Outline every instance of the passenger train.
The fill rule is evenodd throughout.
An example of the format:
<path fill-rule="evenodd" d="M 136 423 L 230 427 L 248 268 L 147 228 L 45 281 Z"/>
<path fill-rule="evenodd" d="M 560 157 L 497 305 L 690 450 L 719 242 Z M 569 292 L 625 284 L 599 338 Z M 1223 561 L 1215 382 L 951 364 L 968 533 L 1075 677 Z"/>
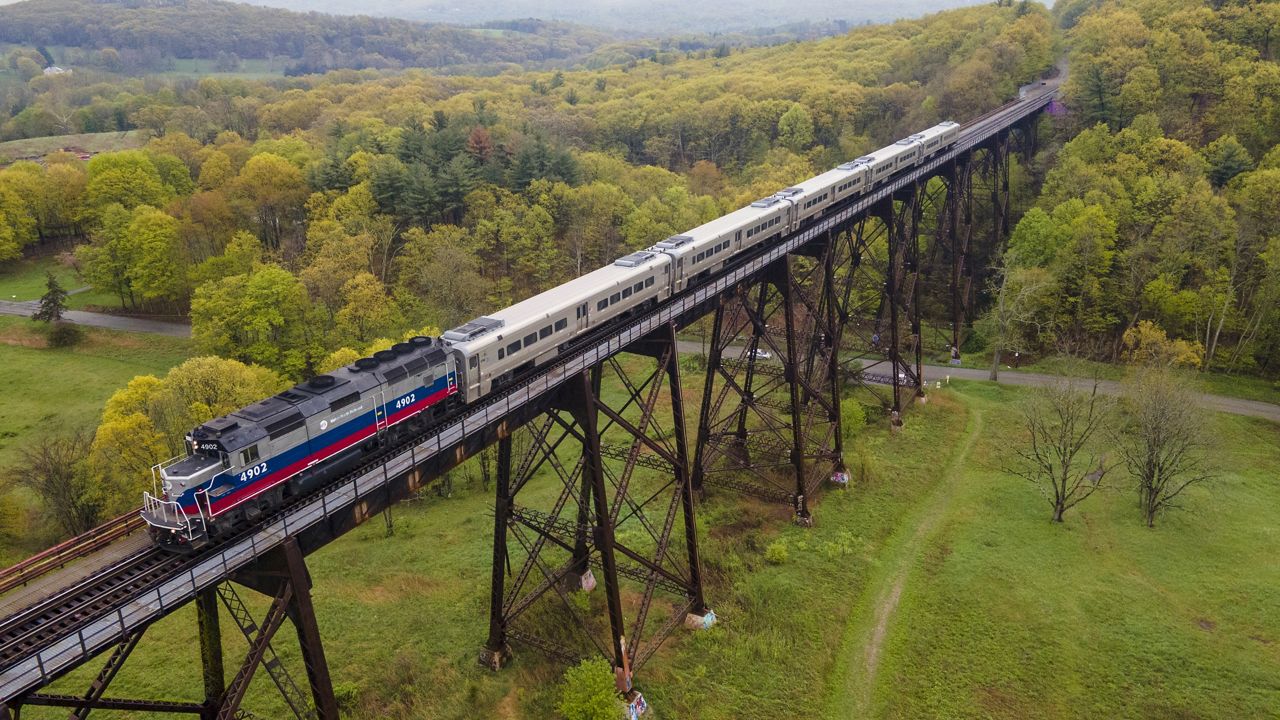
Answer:
<path fill-rule="evenodd" d="M 187 455 L 153 467 L 154 493 L 144 493 L 142 515 L 158 544 L 182 548 L 198 547 L 349 470 L 368 454 L 406 434 L 412 434 L 453 409 L 476 401 L 556 358 L 572 340 L 619 317 L 648 309 L 719 272 L 737 257 L 806 227 L 832 210 L 950 147 L 959 137 L 958 123 L 946 121 L 679 235 L 667 239 L 526 300 L 443 333 L 440 338 L 416 337 L 330 373 L 318 375 L 277 395 L 197 427 L 186 437 Z"/>

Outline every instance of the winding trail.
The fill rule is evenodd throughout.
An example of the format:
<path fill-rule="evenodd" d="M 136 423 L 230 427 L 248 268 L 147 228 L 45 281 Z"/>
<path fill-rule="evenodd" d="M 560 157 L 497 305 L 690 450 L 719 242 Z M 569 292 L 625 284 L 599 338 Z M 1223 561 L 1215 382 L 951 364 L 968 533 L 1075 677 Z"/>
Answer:
<path fill-rule="evenodd" d="M 983 423 L 981 410 L 972 408 L 966 419 L 965 435 L 943 471 L 942 478 L 902 526 L 902 530 L 892 535 L 879 555 L 885 561 L 873 573 L 858 605 L 849 615 L 851 621 L 845 631 L 836 668 L 830 680 L 826 717 L 833 720 L 846 718 L 860 720 L 872 716 L 874 690 L 884 644 L 903 592 L 928 542 L 941 525 L 973 448 L 982 431 Z M 858 620 L 870 617 L 870 623 Z"/>

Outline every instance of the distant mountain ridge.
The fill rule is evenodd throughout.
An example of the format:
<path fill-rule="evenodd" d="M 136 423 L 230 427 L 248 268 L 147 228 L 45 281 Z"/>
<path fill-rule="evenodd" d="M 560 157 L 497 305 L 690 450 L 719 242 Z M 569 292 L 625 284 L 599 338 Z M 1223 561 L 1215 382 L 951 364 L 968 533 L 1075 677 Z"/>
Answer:
<path fill-rule="evenodd" d="M 935 11 L 977 4 L 977 0 L 861 0 L 841 3 L 828 0 L 791 0 L 781 3 L 770 0 L 702 0 L 692 3 L 681 0 L 384 0 L 375 7 L 359 7 L 360 12 L 374 12 L 380 16 L 426 21 L 472 24 L 522 17 L 530 17 L 654 35 L 742 32 L 806 22 L 842 20 L 852 24 L 876 23 L 921 16 Z M 257 5 L 340 14 L 353 12 L 349 0 L 245 0 Z"/>
<path fill-rule="evenodd" d="M 367 16 L 331 16 L 213 0 L 28 0 L 0 7 L 0 42 L 31 45 L 66 46 L 131 53 L 143 64 L 165 58 L 196 59 L 288 57 L 294 61 L 289 68 L 294 74 L 343 68 L 454 67 L 511 63 L 529 65 L 581 57 L 616 38 L 606 33 L 562 23 L 531 20 L 499 27 L 473 28 Z"/>

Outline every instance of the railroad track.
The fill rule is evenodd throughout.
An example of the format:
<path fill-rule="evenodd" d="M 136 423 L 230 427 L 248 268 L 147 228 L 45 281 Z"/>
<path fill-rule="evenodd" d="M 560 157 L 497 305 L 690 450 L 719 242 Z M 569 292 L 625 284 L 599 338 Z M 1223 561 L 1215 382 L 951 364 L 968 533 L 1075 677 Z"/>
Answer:
<path fill-rule="evenodd" d="M 238 558 L 232 565 L 222 548 L 237 552 L 265 528 L 273 527 L 296 509 L 301 517 L 319 511 L 303 506 L 317 499 L 323 502 L 328 495 L 341 496 L 349 484 L 352 497 L 358 497 L 357 481 L 387 461 L 407 463 L 405 456 L 417 443 L 434 442 L 436 452 L 469 436 L 464 425 L 479 417 L 483 426 L 491 405 L 506 407 L 511 395 L 513 408 L 530 401 L 532 380 L 488 401 L 452 413 L 411 436 L 392 445 L 344 475 L 306 495 L 294 498 L 265 518 L 224 540 L 190 555 L 175 555 L 150 546 L 112 563 L 27 608 L 0 620 L 0 674 L 4 679 L 4 701 L 52 679 L 102 649 L 104 622 L 123 630 L 143 626 L 190 598 L 193 591 L 178 588 L 156 593 L 157 604 L 129 608 L 129 603 L 189 571 L 193 587 L 201 571 L 207 578 L 210 563 L 220 563 L 224 573 L 244 564 Z M 13 587 L 93 554 L 130 531 L 129 522 L 117 518 L 112 540 L 82 536 L 0 574 L 0 587 Z M 980 135 L 1010 108 L 1005 106 L 968 124 L 966 133 Z M 702 302 L 702 289 L 683 301 L 683 307 Z M 594 334 L 582 342 L 583 355 L 600 339 Z M 864 210 L 868 200 L 841 210 L 841 214 Z M 822 229 L 814 228 L 788 243 L 793 246 Z M 912 179 L 946 160 L 941 159 L 912 173 Z M 762 250 L 761 260 L 781 252 L 784 248 Z M 979 140 L 962 141 L 956 152 L 973 147 Z M 646 318 L 626 320 L 637 327 L 650 320 Z M 50 656 L 41 658 L 44 650 L 56 648 Z M 384 465 L 382 481 L 372 480 L 376 486 L 387 479 Z M 282 523 L 280 532 L 289 532 L 288 522 Z M 655 317 L 675 310 L 653 311 Z M 166 601 L 170 596 L 177 602 L 171 606 Z M 544 371 L 549 378 L 556 367 Z"/>
<path fill-rule="evenodd" d="M 186 558 L 165 553 L 156 548 L 150 548 L 86 578 L 49 598 L 0 621 L 0 667 L 6 667 L 30 652 L 46 645 L 49 641 L 130 597 L 153 582 L 163 578 Z"/>

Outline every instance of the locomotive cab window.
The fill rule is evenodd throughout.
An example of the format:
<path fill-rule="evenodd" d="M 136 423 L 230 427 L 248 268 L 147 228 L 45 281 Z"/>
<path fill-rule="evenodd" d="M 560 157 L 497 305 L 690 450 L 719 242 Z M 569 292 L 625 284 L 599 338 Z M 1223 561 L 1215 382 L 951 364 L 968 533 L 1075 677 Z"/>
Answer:
<path fill-rule="evenodd" d="M 225 452 L 219 452 L 220 456 L 221 466 L 225 469 L 230 468 L 231 464 L 229 454 Z"/>
<path fill-rule="evenodd" d="M 246 449 L 241 451 L 241 465 L 249 465 L 258 461 L 260 456 L 257 445 L 253 445 Z"/>
<path fill-rule="evenodd" d="M 468 365 L 469 369 L 474 369 L 478 368 L 479 362 L 479 355 L 474 355 L 469 358 Z"/>

